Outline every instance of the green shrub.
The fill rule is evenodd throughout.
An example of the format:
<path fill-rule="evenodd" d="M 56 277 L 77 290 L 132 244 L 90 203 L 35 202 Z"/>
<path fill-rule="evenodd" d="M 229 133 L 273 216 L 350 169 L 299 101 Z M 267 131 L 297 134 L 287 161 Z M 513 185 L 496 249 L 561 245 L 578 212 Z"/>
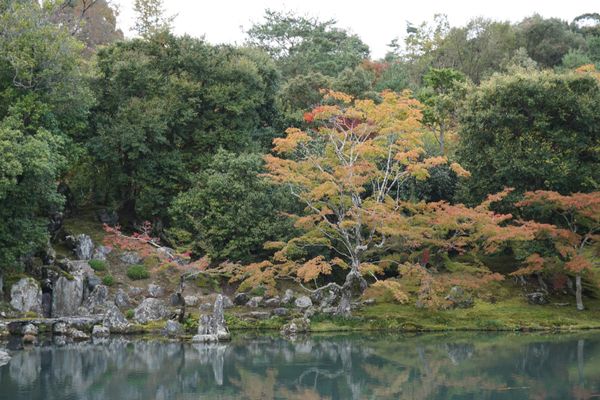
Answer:
<path fill-rule="evenodd" d="M 107 286 L 112 286 L 114 283 L 114 277 L 111 275 L 107 275 L 102 278 L 102 280 L 103 284 Z"/>
<path fill-rule="evenodd" d="M 125 314 L 126 318 L 128 319 L 132 319 L 134 316 L 134 310 L 132 309 L 128 309 Z"/>
<path fill-rule="evenodd" d="M 126 274 L 131 280 L 139 280 L 148 278 L 150 275 L 147 269 L 144 265 L 132 265 L 127 269 Z"/>
<path fill-rule="evenodd" d="M 89 261 L 89 263 L 90 267 L 95 271 L 105 271 L 107 267 L 106 264 L 105 260 L 93 259 Z"/>

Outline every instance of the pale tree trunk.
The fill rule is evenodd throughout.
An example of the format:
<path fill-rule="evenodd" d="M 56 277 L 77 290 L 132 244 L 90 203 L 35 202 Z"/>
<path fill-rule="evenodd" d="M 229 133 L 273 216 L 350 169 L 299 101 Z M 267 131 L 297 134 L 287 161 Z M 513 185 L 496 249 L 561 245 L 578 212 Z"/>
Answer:
<path fill-rule="evenodd" d="M 359 272 L 360 262 L 356 259 L 352 261 L 352 266 L 350 271 L 347 275 L 344 283 L 341 289 L 341 296 L 339 304 L 334 315 L 343 316 L 351 316 L 351 303 L 353 298 L 362 294 L 368 285 L 366 281 Z"/>
<path fill-rule="evenodd" d="M 582 290 L 581 275 L 577 273 L 576 278 L 576 296 L 577 310 L 580 311 L 584 310 L 584 306 L 582 300 Z"/>

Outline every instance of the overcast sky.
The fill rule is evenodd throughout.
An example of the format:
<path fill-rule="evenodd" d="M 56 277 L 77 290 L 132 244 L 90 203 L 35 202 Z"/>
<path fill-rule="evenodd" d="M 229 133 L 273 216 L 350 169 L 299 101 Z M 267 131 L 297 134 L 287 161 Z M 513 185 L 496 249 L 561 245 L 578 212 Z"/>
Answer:
<path fill-rule="evenodd" d="M 517 21 L 534 13 L 538 13 L 545 17 L 557 17 L 570 21 L 575 17 L 586 12 L 600 12 L 600 0 L 574 0 L 568 1 L 546 0 L 453 0 L 416 0 L 412 1 L 392 0 L 287 0 L 283 1 L 271 0 L 163 0 L 168 14 L 178 14 L 175 23 L 175 32 L 180 34 L 185 33 L 196 37 L 204 36 L 210 43 L 242 43 L 245 37 L 243 31 L 255 22 L 260 21 L 265 9 L 289 10 L 323 19 L 335 18 L 339 25 L 357 34 L 369 45 L 374 58 L 382 57 L 388 51 L 386 46 L 394 37 L 403 37 L 407 21 L 417 24 L 425 20 L 431 20 L 435 13 L 443 13 L 447 15 L 452 26 L 461 25 L 473 17 L 481 16 L 501 20 Z M 120 7 L 119 25 L 129 37 L 133 34 L 129 31 L 134 19 L 133 0 L 114 0 Z"/>

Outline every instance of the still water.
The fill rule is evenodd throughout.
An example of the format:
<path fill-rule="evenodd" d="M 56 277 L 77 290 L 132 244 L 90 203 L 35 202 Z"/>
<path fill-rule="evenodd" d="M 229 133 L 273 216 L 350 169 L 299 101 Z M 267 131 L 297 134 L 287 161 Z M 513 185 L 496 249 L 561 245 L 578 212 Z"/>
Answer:
<path fill-rule="evenodd" d="M 100 342 L 59 345 L 49 342 L 23 349 L 17 341 L 8 344 L 13 359 L 0 369 L 0 400 L 132 399 L 157 400 L 176 399 L 300 399 L 305 400 L 330 399 L 600 399 L 600 333 L 589 332 L 575 335 L 523 334 L 476 334 L 462 333 L 403 335 L 354 335 L 312 336 L 291 341 L 272 336 L 236 337 L 230 344 L 206 345 L 127 338 L 114 338 Z"/>

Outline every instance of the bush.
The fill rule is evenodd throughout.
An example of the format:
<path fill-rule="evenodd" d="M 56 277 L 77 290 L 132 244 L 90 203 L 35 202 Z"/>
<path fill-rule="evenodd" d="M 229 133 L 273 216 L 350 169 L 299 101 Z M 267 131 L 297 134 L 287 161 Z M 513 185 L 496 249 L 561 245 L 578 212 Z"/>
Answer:
<path fill-rule="evenodd" d="M 111 275 L 107 275 L 102 278 L 102 280 L 103 284 L 107 286 L 112 286 L 114 283 L 114 277 Z"/>
<path fill-rule="evenodd" d="M 132 309 L 128 309 L 125 314 L 126 318 L 128 319 L 132 319 L 134 316 L 134 310 Z"/>
<path fill-rule="evenodd" d="M 139 280 L 148 278 L 150 275 L 147 269 L 144 265 L 131 265 L 127 270 L 126 275 L 132 280 Z"/>
<path fill-rule="evenodd" d="M 107 267 L 106 264 L 105 260 L 93 259 L 89 261 L 89 263 L 90 267 L 95 271 L 105 271 Z"/>

